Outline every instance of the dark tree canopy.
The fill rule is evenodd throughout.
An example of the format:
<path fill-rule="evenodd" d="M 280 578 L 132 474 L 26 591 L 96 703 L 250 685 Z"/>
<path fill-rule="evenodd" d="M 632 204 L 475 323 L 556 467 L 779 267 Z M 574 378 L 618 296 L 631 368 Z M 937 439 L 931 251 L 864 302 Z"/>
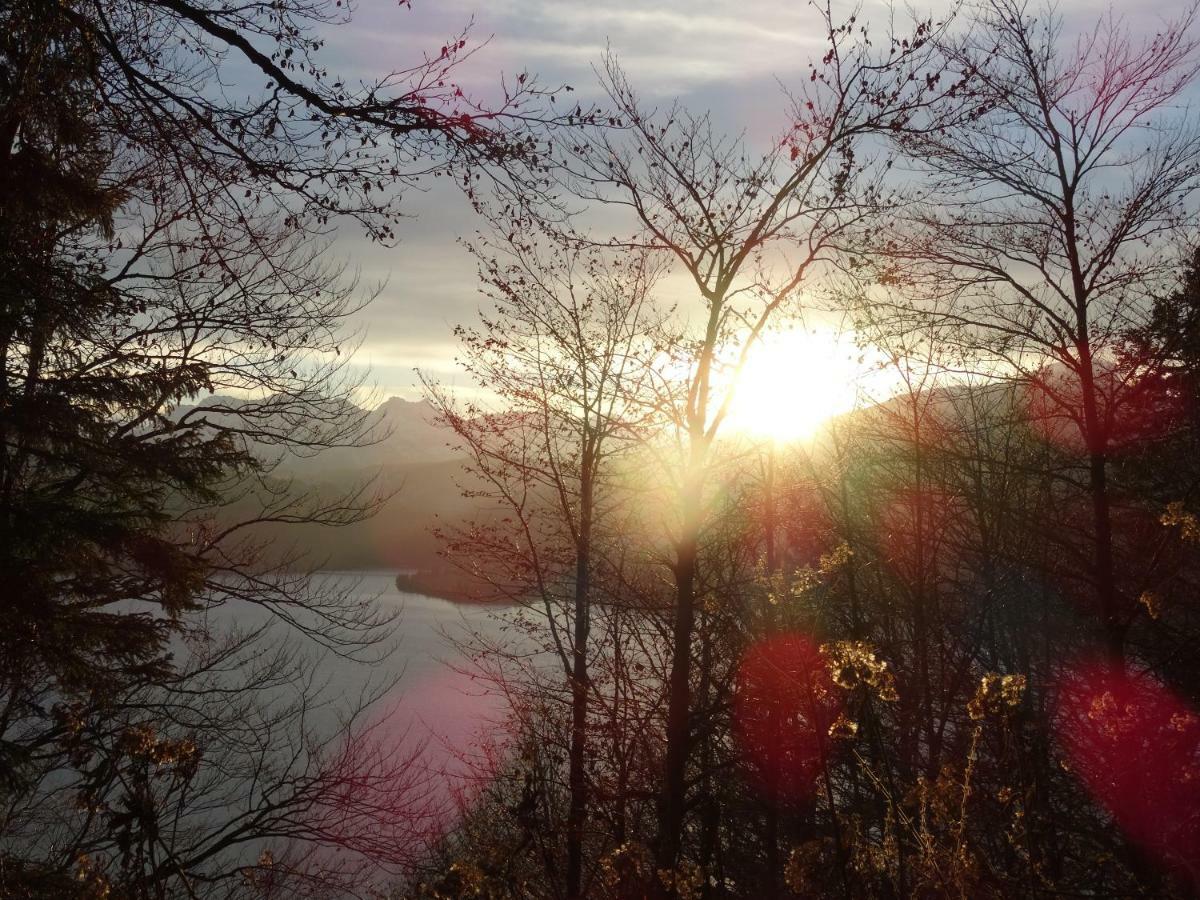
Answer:
<path fill-rule="evenodd" d="M 359 381 L 349 373 L 348 317 L 370 299 L 326 252 L 334 222 L 354 219 L 379 241 L 392 239 L 404 189 L 425 175 L 532 179 L 535 143 L 527 134 L 542 92 L 523 73 L 492 108 L 476 104 L 453 83 L 452 71 L 470 52 L 463 34 L 403 70 L 357 86 L 336 80 L 321 63 L 322 34 L 350 16 L 343 3 L 43 2 L 19 0 L 0 9 L 0 561 L 6 623 L 0 638 L 0 770 L 6 807 L 0 893 L 27 891 L 44 876 L 50 884 L 106 884 L 128 896 L 160 896 L 199 879 L 229 879 L 234 851 L 274 834 L 394 860 L 402 850 L 381 840 L 414 811 L 400 809 L 403 760 L 371 748 L 364 732 L 344 731 L 337 741 L 311 734 L 308 710 L 319 701 L 286 651 L 232 686 L 218 675 L 266 639 L 256 631 L 213 644 L 196 612 L 212 604 L 253 604 L 300 631 L 313 646 L 348 656 L 370 655 L 394 625 L 395 614 L 360 605 L 346 589 L 318 587 L 305 576 L 314 563 L 265 544 L 263 528 L 298 523 L 333 526 L 360 521 L 383 500 L 368 482 L 334 493 L 298 486 L 273 469 L 283 457 L 374 440 L 370 416 L 356 405 Z M 193 824 L 182 838 L 177 823 L 205 804 L 217 769 L 231 785 L 304 746 L 306 754 L 274 772 L 279 782 L 248 822 Z M 357 830 L 320 829 L 312 817 L 352 780 L 367 789 Z M 31 797 L 53 810 L 64 781 L 78 790 L 78 810 L 39 837 Z M 225 693 L 248 698 L 239 715 L 265 731 L 237 740 L 239 721 L 211 702 Z M 292 710 L 254 718 L 254 702 L 294 691 Z M 288 872 L 326 866 L 300 855 Z M 357 876 L 346 867 L 328 875 L 331 885 Z M 174 815 L 177 826 L 169 845 L 162 824 Z M 352 754 L 338 742 L 367 742 Z M 263 744 L 275 728 L 283 745 Z"/>

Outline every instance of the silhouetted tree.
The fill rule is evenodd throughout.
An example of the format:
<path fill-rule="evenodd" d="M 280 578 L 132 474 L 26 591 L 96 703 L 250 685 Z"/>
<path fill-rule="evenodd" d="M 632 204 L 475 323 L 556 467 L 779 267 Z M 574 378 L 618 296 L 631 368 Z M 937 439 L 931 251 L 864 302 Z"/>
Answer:
<path fill-rule="evenodd" d="M 919 22 L 910 37 L 888 36 L 887 51 L 875 51 L 854 17 L 838 23 L 827 6 L 822 11 L 830 48 L 792 103 L 789 125 L 775 148 L 757 157 L 741 142 L 715 134 L 709 119 L 674 107 L 658 114 L 646 110 L 614 58 L 607 59 L 603 75 L 616 131 L 568 143 L 561 152 L 571 190 L 588 200 L 628 211 L 648 237 L 643 244 L 667 255 L 695 287 L 702 312 L 697 333 L 685 331 L 671 348 L 684 382 L 672 411 L 683 442 L 670 573 L 676 585 L 659 832 L 655 850 L 657 867 L 669 873 L 679 861 L 687 801 L 687 773 L 692 748 L 691 709 L 700 535 L 705 523 L 709 452 L 724 419 L 733 393 L 721 384 L 752 349 L 758 336 L 795 296 L 797 289 L 868 229 L 863 223 L 887 201 L 877 181 L 856 154 L 858 140 L 867 134 L 904 126 L 941 91 L 936 82 L 915 75 L 930 63 L 932 22 Z"/>
<path fill-rule="evenodd" d="M 609 540 L 628 488 L 619 485 L 615 458 L 638 441 L 649 417 L 644 398 L 650 351 L 648 336 L 656 320 L 648 297 L 659 272 L 647 254 L 606 251 L 540 230 L 535 220 L 502 216 L 491 234 L 472 246 L 491 306 L 482 311 L 482 330 L 459 326 L 463 367 L 492 401 L 463 403 L 431 381 L 424 382 L 440 421 L 450 428 L 470 457 L 471 496 L 486 498 L 496 507 L 493 521 L 445 533 L 448 556 L 472 570 L 504 598 L 540 607 L 570 694 L 564 888 L 567 898 L 584 897 L 584 828 L 588 810 L 588 740 L 592 679 L 590 673 L 592 607 L 608 561 L 598 540 Z"/>
<path fill-rule="evenodd" d="M 408 70 L 354 88 L 329 76 L 320 61 L 320 29 L 346 19 L 341 3 L 252 3 L 235 9 L 175 0 L 44 3 L 19 0 L 0 9 L 0 561 L 7 621 L 0 640 L 0 766 L 6 811 L 0 854 L 0 892 L 50 895 L 104 888 L 133 897 L 196 895 L 198 883 L 238 885 L 244 855 L 294 840 L 294 865 L 269 867 L 277 884 L 301 884 L 317 870 L 297 846 L 337 845 L 396 862 L 396 848 L 367 835 L 395 833 L 386 816 L 402 817 L 403 756 L 335 730 L 318 739 L 306 720 L 316 699 L 299 666 L 286 667 L 298 705 L 275 718 L 270 703 L 289 686 L 276 674 L 217 684 L 209 671 L 253 656 L 207 649 L 203 608 L 226 604 L 266 610 L 334 654 L 371 658 L 393 626 L 395 615 L 359 601 L 353 590 L 310 580 L 311 561 L 265 548 L 259 528 L 274 523 L 347 524 L 369 515 L 381 499 L 367 483 L 336 494 L 298 488 L 275 468 L 283 457 L 372 440 L 370 415 L 353 403 L 360 381 L 349 373 L 346 321 L 369 298 L 326 257 L 325 229 L 336 216 L 357 219 L 375 239 L 390 239 L 402 188 L 429 170 L 449 175 L 486 161 L 496 178 L 528 171 L 532 144 L 516 131 L 538 91 L 524 75 L 493 109 L 474 105 L 448 77 L 467 50 L 462 36 Z M 213 799 L 235 782 L 276 794 L 250 798 L 245 818 Z M 237 70 L 269 83 L 239 100 L 223 88 Z M 327 865 L 330 885 L 352 886 L 359 873 Z M 38 831 L 35 806 L 62 827 Z"/>
<path fill-rule="evenodd" d="M 929 177 L 924 202 L 914 206 L 913 228 L 885 244 L 885 284 L 919 286 L 915 315 L 943 326 L 942 338 L 985 374 L 1013 374 L 1029 384 L 1050 438 L 1077 443 L 1085 460 L 1092 558 L 1085 575 L 1109 653 L 1120 658 L 1137 609 L 1136 596 L 1115 564 L 1113 492 L 1109 483 L 1111 457 L 1130 421 L 1139 417 L 1147 378 L 1152 379 L 1161 359 L 1120 359 L 1125 332 L 1149 320 L 1154 300 L 1173 280 L 1180 239 L 1192 228 L 1195 192 L 1200 182 L 1200 138 L 1189 119 L 1173 108 L 1200 68 L 1192 7 L 1140 44 L 1112 14 L 1069 46 L 1053 9 L 1036 12 L 1022 3 L 997 0 L 983 5 L 967 30 L 937 40 L 948 71 L 969 79 L 972 86 L 941 102 L 930 126 L 900 139 L 917 168 Z"/>

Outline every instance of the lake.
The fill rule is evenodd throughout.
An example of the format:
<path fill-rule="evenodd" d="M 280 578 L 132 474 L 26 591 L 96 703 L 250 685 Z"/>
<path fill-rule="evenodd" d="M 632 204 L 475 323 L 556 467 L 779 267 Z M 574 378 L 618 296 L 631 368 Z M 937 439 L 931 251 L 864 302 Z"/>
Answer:
<path fill-rule="evenodd" d="M 326 583 L 349 592 L 348 598 L 401 613 L 390 656 L 374 663 L 354 662 L 320 650 L 301 636 L 298 641 L 305 655 L 304 678 L 311 674 L 326 705 L 316 705 L 305 717 L 305 727 L 327 736 L 336 733 L 340 714 L 354 705 L 364 687 L 400 680 L 372 705 L 364 721 L 371 724 L 371 743 L 393 750 L 420 752 L 413 774 L 417 794 L 427 804 L 435 832 L 452 824 L 459 788 L 470 794 L 470 783 L 463 775 L 489 775 L 496 757 L 481 752 L 481 746 L 493 751 L 504 740 L 507 702 L 484 678 L 475 677 L 470 661 L 454 640 L 472 634 L 511 646 L 528 646 L 529 640 L 507 624 L 516 608 L 454 603 L 421 595 L 397 591 L 394 572 L 338 572 L 315 575 L 316 584 Z M 247 630 L 272 620 L 269 611 L 235 601 L 209 609 L 207 624 L 214 636 L 234 629 Z M 294 629 L 279 621 L 271 623 L 271 640 L 298 639 Z M 289 754 L 294 747 L 280 746 L 281 755 Z"/>
<path fill-rule="evenodd" d="M 251 632 L 270 622 L 269 636 L 189 683 L 186 690 L 153 698 L 172 711 L 176 738 L 187 734 L 192 723 L 222 722 L 220 729 L 202 732 L 203 767 L 184 789 L 166 767 L 158 784 L 173 799 L 187 795 L 171 825 L 185 851 L 200 841 L 255 818 L 266 805 L 291 790 L 287 772 L 305 764 L 312 736 L 329 737 L 336 765 L 338 749 L 346 746 L 338 730 L 340 714 L 355 706 L 365 686 L 397 681 L 369 710 L 361 724 L 371 724 L 370 743 L 405 760 L 410 752 L 420 754 L 403 779 L 402 794 L 411 784 L 425 816 L 419 835 L 429 839 L 454 822 L 456 788 L 467 786 L 463 773 L 488 775 L 495 770 L 464 764 L 464 757 L 478 763 L 477 739 L 491 748 L 503 743 L 507 703 L 485 680 L 472 677 L 469 661 L 451 639 L 472 634 L 518 647 L 530 640 L 507 624 L 515 609 L 461 604 L 397 591 L 392 572 L 342 572 L 314 576 L 346 590 L 350 599 L 401 612 L 391 656 L 367 665 L 327 653 L 259 605 L 234 600 L 210 607 L 193 621 L 215 640 L 190 642 L 178 637 L 172 645 L 183 670 L 205 660 L 205 646 L 223 646 L 222 634 Z M 81 776 L 72 768 L 47 773 L 23 809 L 20 829 L 4 836 L 1 848 L 36 857 L 53 853 L 57 843 L 73 840 L 82 818 L 74 787 Z M 302 654 L 283 670 L 289 675 L 248 696 L 235 687 L 271 668 L 282 643 Z M 270 841 L 239 838 L 211 860 L 214 868 L 252 864 Z M 298 696 L 314 691 L 320 700 L 304 705 L 301 718 L 282 718 Z M 309 857 L 323 864 L 329 857 L 306 848 Z M 344 815 L 336 804 L 317 815 Z M 407 822 L 397 820 L 395 831 L 403 835 Z"/>
<path fill-rule="evenodd" d="M 387 717 L 389 734 L 405 734 L 410 742 L 426 741 L 431 755 L 436 757 L 439 748 L 450 751 L 463 748 L 480 732 L 490 729 L 506 714 L 505 702 L 482 680 L 472 676 L 469 659 L 455 641 L 473 633 L 489 640 L 509 642 L 516 640 L 502 617 L 513 608 L 458 603 L 397 590 L 394 572 L 325 572 L 313 577 L 351 589 L 353 599 L 401 613 L 391 653 L 384 661 L 370 663 L 356 662 L 325 653 L 316 664 L 328 679 L 330 689 L 350 701 L 363 686 L 399 677 L 399 683 L 377 702 L 374 718 Z M 281 635 L 288 631 L 281 623 L 272 627 Z M 239 614 L 239 624 L 246 625 L 244 608 Z M 236 609 L 240 604 L 231 604 L 226 610 Z"/>
<path fill-rule="evenodd" d="M 389 673 L 401 673 L 399 684 L 379 704 L 392 721 L 389 729 L 408 730 L 410 739 L 429 741 L 431 752 L 444 743 L 451 749 L 464 747 L 478 732 L 496 723 L 506 712 L 504 701 L 469 673 L 468 659 L 453 640 L 473 633 L 498 642 L 512 640 L 511 632 L 505 630 L 504 609 L 480 604 L 462 604 L 416 594 L 398 592 L 393 572 L 354 572 L 320 576 L 351 580 L 361 600 L 401 611 L 395 650 L 384 664 Z M 338 660 L 339 673 L 351 686 L 371 673 L 369 666 Z"/>

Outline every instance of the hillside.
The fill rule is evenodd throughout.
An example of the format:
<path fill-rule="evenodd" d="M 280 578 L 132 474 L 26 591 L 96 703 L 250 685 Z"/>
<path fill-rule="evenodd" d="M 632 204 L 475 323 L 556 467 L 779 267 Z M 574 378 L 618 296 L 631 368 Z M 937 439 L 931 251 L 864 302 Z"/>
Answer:
<path fill-rule="evenodd" d="M 457 569 L 438 556 L 439 544 L 432 532 L 438 522 L 459 522 L 479 514 L 479 501 L 463 498 L 464 458 L 452 449 L 450 432 L 432 423 L 432 409 L 427 403 L 392 397 L 373 411 L 375 441 L 364 447 L 336 447 L 314 455 L 282 457 L 270 473 L 269 480 L 291 479 L 298 490 L 310 490 L 328 497 L 338 496 L 370 480 L 373 493 L 391 496 L 376 515 L 366 521 L 343 527 L 263 525 L 253 529 L 256 537 L 269 538 L 280 555 L 298 552 L 307 560 L 324 570 L 382 570 L 411 573 L 413 589 L 462 600 L 467 591 Z M 241 403 L 235 398 L 213 396 L 176 410 L 175 416 L 198 414 L 215 421 L 230 414 L 210 411 L 209 407 L 234 409 Z M 244 513 L 249 507 L 239 503 L 227 511 L 233 518 Z M 264 447 L 264 456 L 270 458 L 272 451 Z"/>

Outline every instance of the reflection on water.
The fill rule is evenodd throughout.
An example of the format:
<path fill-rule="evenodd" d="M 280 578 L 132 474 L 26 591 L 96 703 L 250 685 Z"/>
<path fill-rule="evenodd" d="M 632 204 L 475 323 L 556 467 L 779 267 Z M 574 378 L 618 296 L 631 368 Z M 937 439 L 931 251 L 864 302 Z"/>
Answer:
<path fill-rule="evenodd" d="M 462 652 L 455 642 L 475 633 L 489 640 L 501 640 L 503 623 L 492 608 L 480 605 L 462 604 L 396 591 L 392 574 L 356 573 L 352 576 L 361 579 L 359 590 L 366 600 L 377 596 L 376 603 L 400 605 L 401 616 L 397 647 L 386 664 L 391 674 L 401 673 L 400 683 L 377 704 L 377 718 L 386 718 L 388 732 L 425 743 L 431 766 L 440 761 L 452 764 L 454 753 L 466 750 L 481 733 L 489 732 L 501 722 L 506 712 L 504 700 L 493 692 L 486 683 L 473 678 Z M 345 678 L 351 683 L 367 674 L 365 666 L 341 662 Z"/>
<path fill-rule="evenodd" d="M 368 718 L 372 739 L 399 750 L 419 750 L 427 795 L 443 800 L 443 815 L 452 816 L 450 801 L 470 767 L 466 760 L 480 741 L 493 742 L 501 730 L 507 711 L 506 701 L 485 681 L 474 677 L 461 645 L 471 636 L 502 644 L 520 639 L 504 629 L 503 611 L 483 605 L 459 604 L 426 596 L 398 592 L 392 572 L 349 572 L 318 575 L 352 591 L 352 599 L 401 612 L 392 652 L 384 660 L 368 663 L 349 660 L 311 646 L 306 651 L 327 705 L 320 706 L 307 722 L 329 735 L 363 695 L 393 680 L 397 683 L 372 705 Z M 246 630 L 271 621 L 271 615 L 263 609 L 232 602 L 209 610 L 208 626 L 214 636 L 234 628 Z M 270 630 L 276 639 L 296 639 L 285 624 L 275 621 Z"/>

